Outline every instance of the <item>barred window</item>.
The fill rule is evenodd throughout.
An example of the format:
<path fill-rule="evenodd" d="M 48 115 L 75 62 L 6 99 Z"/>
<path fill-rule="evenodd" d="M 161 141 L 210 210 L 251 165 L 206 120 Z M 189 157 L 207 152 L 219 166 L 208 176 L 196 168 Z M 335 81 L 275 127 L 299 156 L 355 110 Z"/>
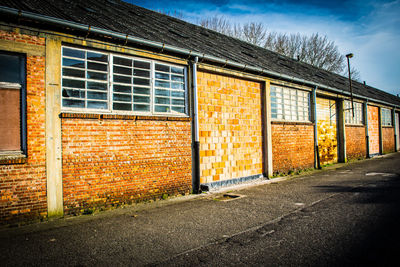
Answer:
<path fill-rule="evenodd" d="M 80 109 L 129 114 L 160 115 L 166 114 L 181 115 L 187 115 L 186 68 L 154 61 L 125 56 L 67 47 L 63 47 L 62 63 L 63 67 L 62 80 L 62 105 L 64 109 Z"/>
<path fill-rule="evenodd" d="M 282 87 L 271 85 L 271 115 L 272 119 L 282 120 L 299 121 L 310 121 L 310 93 L 305 91 L 290 88 Z"/>
<path fill-rule="evenodd" d="M 347 124 L 362 125 L 364 121 L 363 118 L 363 107 L 362 103 L 357 102 L 353 102 L 354 108 L 354 116 L 353 118 L 352 107 L 351 101 L 347 101 L 346 99 L 344 103 L 345 107 L 345 123 Z"/>
<path fill-rule="evenodd" d="M 392 113 L 390 109 L 382 108 L 381 109 L 381 120 L 382 126 L 392 126 Z"/>

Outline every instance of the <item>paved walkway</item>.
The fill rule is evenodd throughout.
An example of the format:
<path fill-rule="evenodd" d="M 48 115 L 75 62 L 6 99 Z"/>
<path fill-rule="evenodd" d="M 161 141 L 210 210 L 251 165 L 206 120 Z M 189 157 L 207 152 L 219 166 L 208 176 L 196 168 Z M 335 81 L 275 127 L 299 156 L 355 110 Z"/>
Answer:
<path fill-rule="evenodd" d="M 223 192 L 178 198 L 146 204 L 137 205 L 97 214 L 69 218 L 12 229 L 0 230 L 0 261 L 2 265 L 66 265 L 70 266 L 83 265 L 126 265 L 167 264 L 171 265 L 189 263 L 198 265 L 200 258 L 192 262 L 184 256 L 189 255 L 195 256 L 215 245 L 230 239 L 258 231 L 291 215 L 333 198 L 338 195 L 372 183 L 383 182 L 400 178 L 400 153 L 395 153 L 386 156 L 348 164 L 339 164 L 322 171 L 315 171 L 307 175 L 269 181 L 250 186 L 244 186 L 228 189 L 230 194 L 239 194 L 241 197 L 228 201 L 222 198 Z M 215 264 L 219 261 L 210 261 Z"/>

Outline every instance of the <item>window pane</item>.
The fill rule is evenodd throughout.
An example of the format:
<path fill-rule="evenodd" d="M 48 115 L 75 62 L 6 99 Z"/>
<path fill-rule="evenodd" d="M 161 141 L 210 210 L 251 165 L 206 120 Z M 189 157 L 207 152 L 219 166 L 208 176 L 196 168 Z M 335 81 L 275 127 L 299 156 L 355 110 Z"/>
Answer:
<path fill-rule="evenodd" d="M 88 71 L 87 73 L 87 77 L 88 79 L 103 80 L 107 80 L 107 75 L 106 73 L 92 72 Z"/>
<path fill-rule="evenodd" d="M 3 82 L 18 83 L 22 84 L 21 68 L 23 68 L 22 59 L 20 56 L 16 55 L 8 54 L 4 54 L 0 53 L 0 81 Z"/>
<path fill-rule="evenodd" d="M 63 99 L 63 101 L 62 102 L 64 107 L 69 107 L 80 108 L 84 108 L 85 106 L 85 104 L 83 100 L 67 99 Z"/>
<path fill-rule="evenodd" d="M 148 105 L 135 104 L 134 107 L 134 111 L 146 112 L 150 111 L 150 106 Z"/>
<path fill-rule="evenodd" d="M 171 96 L 174 97 L 179 97 L 184 98 L 185 94 L 185 92 L 183 91 L 171 91 Z"/>
<path fill-rule="evenodd" d="M 85 81 L 80 80 L 64 79 L 63 78 L 62 85 L 66 87 L 79 88 L 85 88 Z"/>
<path fill-rule="evenodd" d="M 156 105 L 155 108 L 155 112 L 169 112 L 169 106 L 160 106 Z"/>
<path fill-rule="evenodd" d="M 108 65 L 99 63 L 91 62 L 87 62 L 87 68 L 93 70 L 103 71 L 107 71 L 107 66 Z"/>
<path fill-rule="evenodd" d="M 121 94 L 113 94 L 113 100 L 117 101 L 130 102 L 131 102 L 131 95 Z"/>
<path fill-rule="evenodd" d="M 141 87 L 134 87 L 134 92 L 135 94 L 139 94 L 150 95 L 150 90 L 149 88 Z"/>
<path fill-rule="evenodd" d="M 130 93 L 131 93 L 131 87 L 129 86 L 117 85 L 112 86 L 114 87 L 114 92 Z"/>
<path fill-rule="evenodd" d="M 133 81 L 134 79 L 133 83 L 137 85 L 150 85 L 150 80 L 148 79 L 134 78 Z"/>
<path fill-rule="evenodd" d="M 134 70 L 134 74 L 132 75 L 136 76 L 145 77 L 149 78 L 150 76 L 150 72 L 146 70 L 142 70 L 136 69 Z"/>
<path fill-rule="evenodd" d="M 87 54 L 87 59 L 90 60 L 102 62 L 107 62 L 108 60 L 108 56 L 104 54 L 97 53 L 91 52 L 88 51 Z"/>
<path fill-rule="evenodd" d="M 123 83 L 131 84 L 131 77 L 126 76 L 114 75 L 114 82 Z"/>
<path fill-rule="evenodd" d="M 113 59 L 113 63 L 116 64 L 126 66 L 132 66 L 132 60 L 130 59 L 123 58 L 119 57 L 115 57 L 114 55 Z"/>
<path fill-rule="evenodd" d="M 155 64 L 155 69 L 158 71 L 169 72 L 170 70 L 169 66 L 159 64 Z"/>
<path fill-rule="evenodd" d="M 78 68 L 85 68 L 85 64 L 83 60 L 79 60 L 66 58 L 63 58 L 63 66 L 66 66 Z"/>
<path fill-rule="evenodd" d="M 172 99 L 172 105 L 184 105 L 185 103 L 185 101 L 181 99 Z"/>
<path fill-rule="evenodd" d="M 88 101 L 87 104 L 87 108 L 94 109 L 107 109 L 107 102 L 92 101 Z"/>
<path fill-rule="evenodd" d="M 137 103 L 150 103 L 150 97 L 142 96 L 134 96 L 134 102 Z"/>
<path fill-rule="evenodd" d="M 132 69 L 130 68 L 122 67 L 118 66 L 114 66 L 113 69 L 114 73 L 122 74 L 127 75 L 132 75 Z"/>
<path fill-rule="evenodd" d="M 172 82 L 171 84 L 171 88 L 175 89 L 179 89 L 183 90 L 184 88 L 184 84 L 182 83 L 178 83 Z"/>
<path fill-rule="evenodd" d="M 113 109 L 118 110 L 123 110 L 128 111 L 132 110 L 132 105 L 127 103 L 113 103 Z"/>
<path fill-rule="evenodd" d="M 134 61 L 134 66 L 135 68 L 150 69 L 150 63 L 148 62 L 138 61 Z"/>
<path fill-rule="evenodd" d="M 80 78 L 84 78 L 85 76 L 85 71 L 83 70 L 79 70 L 73 69 L 63 68 L 63 76 L 67 76 Z"/>
<path fill-rule="evenodd" d="M 168 80 L 170 79 L 170 75 L 165 73 L 156 72 L 155 74 L 155 78 L 160 79 Z"/>
<path fill-rule="evenodd" d="M 98 92 L 94 92 L 88 91 L 87 93 L 87 97 L 88 99 L 92 99 L 107 100 L 107 93 Z"/>
<path fill-rule="evenodd" d="M 161 96 L 169 96 L 169 94 L 170 94 L 168 90 L 162 90 L 156 89 L 155 92 L 156 95 Z"/>
<path fill-rule="evenodd" d="M 159 81 L 156 80 L 155 82 L 155 86 L 158 87 L 170 88 L 170 84 L 169 82 Z"/>
<path fill-rule="evenodd" d="M 73 57 L 77 58 L 81 58 L 84 59 L 85 57 L 85 51 L 81 50 L 73 49 L 69 48 L 65 48 L 64 46 L 63 51 L 63 56 Z"/>
<path fill-rule="evenodd" d="M 107 83 L 91 82 L 87 82 L 87 87 L 88 89 L 101 90 L 107 91 Z"/>
<path fill-rule="evenodd" d="M 170 104 L 170 99 L 168 98 L 164 98 L 156 97 L 155 99 L 155 103 L 160 104 Z"/>
<path fill-rule="evenodd" d="M 80 98 L 84 98 L 85 96 L 85 91 L 76 90 L 68 89 L 63 89 L 62 94 L 63 97 L 69 97 Z"/>
<path fill-rule="evenodd" d="M 179 113 L 185 113 L 185 108 L 183 107 L 174 107 L 173 105 L 172 110 Z"/>
<path fill-rule="evenodd" d="M 172 75 L 171 79 L 174 81 L 176 81 L 183 82 L 184 80 L 183 76 L 180 76 Z"/>
<path fill-rule="evenodd" d="M 183 68 L 173 67 L 171 67 L 171 72 L 174 73 L 179 74 L 183 74 Z"/>

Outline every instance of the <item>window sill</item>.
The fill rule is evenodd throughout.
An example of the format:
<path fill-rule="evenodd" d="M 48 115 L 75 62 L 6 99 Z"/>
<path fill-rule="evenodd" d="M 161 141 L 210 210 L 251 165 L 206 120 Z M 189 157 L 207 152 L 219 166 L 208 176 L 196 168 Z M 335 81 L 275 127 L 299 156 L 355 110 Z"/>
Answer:
<path fill-rule="evenodd" d="M 273 120 L 272 119 L 271 124 L 284 125 L 314 125 L 314 123 L 313 122 L 297 121 L 299 122 L 295 121 L 277 121 Z"/>
<path fill-rule="evenodd" d="M 345 124 L 346 127 L 360 127 L 365 128 L 365 125 L 359 124 Z"/>
<path fill-rule="evenodd" d="M 26 155 L 23 155 L 22 152 L 14 151 L 9 151 L 4 152 L 0 152 L 0 165 L 22 164 L 23 164 L 27 162 L 27 158 Z"/>
<path fill-rule="evenodd" d="M 82 113 L 76 113 L 62 112 L 59 116 L 60 118 L 77 119 L 89 119 L 120 120 L 135 120 L 133 121 L 142 120 L 167 121 L 191 121 L 191 117 L 177 116 L 178 117 L 170 116 L 147 116 L 127 115 L 105 114 Z"/>
<path fill-rule="evenodd" d="M 393 126 L 391 125 L 382 125 L 382 128 L 393 128 Z"/>

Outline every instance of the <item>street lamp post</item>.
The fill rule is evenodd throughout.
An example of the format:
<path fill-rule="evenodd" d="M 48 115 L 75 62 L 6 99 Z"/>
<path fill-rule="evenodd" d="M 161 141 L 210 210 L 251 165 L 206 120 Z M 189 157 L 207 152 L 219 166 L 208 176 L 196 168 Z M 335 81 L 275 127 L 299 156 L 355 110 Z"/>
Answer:
<path fill-rule="evenodd" d="M 348 66 L 348 70 L 349 84 L 351 96 L 352 114 L 353 119 L 354 117 L 354 108 L 353 97 L 352 82 L 351 78 L 350 63 L 349 59 L 353 57 L 353 55 L 354 54 L 350 53 L 346 55 Z"/>

